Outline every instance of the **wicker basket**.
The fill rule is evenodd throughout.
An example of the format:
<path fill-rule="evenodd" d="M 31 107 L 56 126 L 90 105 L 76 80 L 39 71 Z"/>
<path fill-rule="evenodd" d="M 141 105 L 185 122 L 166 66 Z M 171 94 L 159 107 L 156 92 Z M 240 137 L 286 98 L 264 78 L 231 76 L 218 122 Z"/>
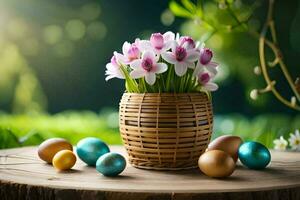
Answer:
<path fill-rule="evenodd" d="M 142 94 L 134 93 L 124 93 L 120 103 L 119 115 L 120 131 L 124 145 L 129 156 L 129 163 L 135 167 L 147 169 L 168 170 L 174 170 L 194 168 L 198 166 L 197 162 L 199 157 L 206 149 L 211 137 L 213 122 L 213 115 L 211 102 L 205 93 L 185 93 L 181 94 L 165 93 L 146 93 Z"/>

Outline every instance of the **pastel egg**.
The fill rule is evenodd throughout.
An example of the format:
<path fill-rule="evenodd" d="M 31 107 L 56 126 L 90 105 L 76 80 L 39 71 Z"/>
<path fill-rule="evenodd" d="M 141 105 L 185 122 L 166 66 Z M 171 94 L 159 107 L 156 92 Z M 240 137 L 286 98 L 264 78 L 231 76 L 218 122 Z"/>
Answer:
<path fill-rule="evenodd" d="M 262 144 L 257 142 L 249 141 L 251 142 L 246 142 L 241 145 L 239 149 L 238 155 L 241 162 L 246 166 L 251 169 L 257 169 L 255 170 L 263 169 L 269 164 L 271 160 L 271 156 L 270 151 Z"/>
<path fill-rule="evenodd" d="M 234 160 L 236 162 L 238 158 L 238 151 L 239 147 L 242 143 L 243 142 L 241 138 L 237 136 L 228 135 L 225 135 L 221 136 L 212 141 L 208 146 L 208 150 L 220 150 L 224 151 L 230 155 Z"/>
<path fill-rule="evenodd" d="M 216 178 L 222 178 L 230 176 L 234 171 L 236 166 L 234 161 L 232 157 L 227 153 L 223 151 L 219 150 L 210 150 L 201 155 L 198 161 L 198 164 L 201 171 L 208 176 Z"/>
<path fill-rule="evenodd" d="M 72 151 L 73 149 L 72 145 L 66 140 L 62 138 L 52 138 L 44 141 L 44 142 L 39 145 L 38 150 L 38 155 L 40 158 L 41 159 L 48 163 L 52 163 L 52 160 L 55 154 L 60 151 L 63 150 L 68 150 Z"/>
<path fill-rule="evenodd" d="M 89 138 L 85 138 L 79 141 L 77 145 L 76 150 L 78 157 L 84 162 L 90 166 L 95 166 L 97 161 L 99 157 L 109 152 L 110 151 L 109 148 L 104 142 L 97 138 L 93 137 L 87 137 Z"/>
<path fill-rule="evenodd" d="M 97 161 L 96 166 L 96 170 L 105 176 L 116 176 L 122 172 L 125 168 L 126 166 L 126 162 L 125 158 L 121 155 L 117 153 L 107 153 L 99 158 Z"/>
<path fill-rule="evenodd" d="M 53 158 L 53 159 L 52 163 L 54 167 L 58 170 L 66 170 L 70 169 L 75 165 L 76 161 L 76 156 L 72 151 L 68 150 L 62 150 L 58 152 L 57 152 Z"/>

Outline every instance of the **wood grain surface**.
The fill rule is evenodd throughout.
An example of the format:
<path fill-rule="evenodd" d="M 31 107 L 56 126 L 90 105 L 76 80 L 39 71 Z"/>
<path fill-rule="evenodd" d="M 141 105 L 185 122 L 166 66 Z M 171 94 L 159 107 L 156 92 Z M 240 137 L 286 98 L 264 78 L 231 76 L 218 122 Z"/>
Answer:
<path fill-rule="evenodd" d="M 300 200 L 300 153 L 292 152 L 271 152 L 272 156 L 272 161 L 268 168 L 260 171 L 250 170 L 238 164 L 237 168 L 231 177 L 224 179 L 214 179 L 205 176 L 197 169 L 178 171 L 159 171 L 138 169 L 128 165 L 125 170 L 120 176 L 112 178 L 105 177 L 100 174 L 94 168 L 86 166 L 79 158 L 73 170 L 57 173 L 52 166 L 41 161 L 37 156 L 37 147 L 26 147 L 16 149 L 0 150 L 0 199 L 73 199 L 101 199 L 105 200 L 116 199 L 178 199 L 203 199 L 207 200 L 212 199 L 224 199 L 229 200 L 233 199 L 274 200 L 284 199 L 291 200 Z M 125 154 L 123 147 L 117 146 L 111 146 L 111 151 Z"/>

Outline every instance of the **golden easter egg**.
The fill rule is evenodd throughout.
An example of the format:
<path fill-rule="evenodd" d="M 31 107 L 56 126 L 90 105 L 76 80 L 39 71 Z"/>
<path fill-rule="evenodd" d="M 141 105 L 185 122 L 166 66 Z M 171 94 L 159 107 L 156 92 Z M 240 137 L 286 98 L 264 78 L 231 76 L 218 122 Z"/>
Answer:
<path fill-rule="evenodd" d="M 230 176 L 233 172 L 236 166 L 234 161 L 232 157 L 227 153 L 223 151 L 219 150 L 210 150 L 201 155 L 198 161 L 198 164 L 201 171 L 208 176 L 218 178 L 222 178 Z"/>
<path fill-rule="evenodd" d="M 57 152 L 53 158 L 52 163 L 54 167 L 58 170 L 67 170 L 72 168 L 75 164 L 77 159 L 76 160 L 76 156 L 72 151 L 68 150 L 62 150 L 58 152 Z"/>
<path fill-rule="evenodd" d="M 66 140 L 62 138 L 52 138 L 44 141 L 44 142 L 39 145 L 38 150 L 38 155 L 40 158 L 41 159 L 48 163 L 52 163 L 52 160 L 55 154 L 60 151 L 63 150 L 68 150 L 72 151 L 73 149 L 72 145 Z"/>
<path fill-rule="evenodd" d="M 237 136 L 228 135 L 225 135 L 221 136 L 212 141 L 208 146 L 208 151 L 211 150 L 219 150 L 224 151 L 230 155 L 234 160 L 236 162 L 238 158 L 238 151 L 239 147 L 243 142 L 241 138 Z"/>

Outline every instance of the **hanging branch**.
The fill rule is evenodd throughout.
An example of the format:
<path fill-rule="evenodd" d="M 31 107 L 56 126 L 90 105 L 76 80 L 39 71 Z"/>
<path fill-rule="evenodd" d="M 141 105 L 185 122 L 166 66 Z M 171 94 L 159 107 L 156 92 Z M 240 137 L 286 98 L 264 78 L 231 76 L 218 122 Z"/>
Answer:
<path fill-rule="evenodd" d="M 247 27 L 249 21 L 253 14 L 255 9 L 259 6 L 259 1 L 257 0 L 250 6 L 251 14 L 245 19 L 241 21 L 232 8 L 232 4 L 227 1 L 219 1 L 219 7 L 222 9 L 226 9 L 228 13 L 236 23 L 234 25 L 222 24 L 227 27 L 227 31 L 231 32 L 238 28 L 243 28 L 244 31 L 248 33 L 259 41 L 259 58 L 261 66 L 256 67 L 259 74 L 261 70 L 267 85 L 264 89 L 255 89 L 251 91 L 250 96 L 252 99 L 256 99 L 258 95 L 263 93 L 272 92 L 277 99 L 282 103 L 290 108 L 300 111 L 300 105 L 299 107 L 300 97 L 300 78 L 298 77 L 294 83 L 291 77 L 286 65 L 283 60 L 283 55 L 277 41 L 277 36 L 273 16 L 274 4 L 275 0 L 269 0 L 267 17 L 264 25 L 260 33 L 252 30 Z M 176 5 L 176 10 L 174 6 L 173 12 L 178 15 L 177 16 L 190 18 L 194 20 L 198 18 L 204 23 L 209 26 L 212 30 L 209 34 L 204 41 L 208 40 L 215 34 L 219 32 L 224 31 L 224 27 L 218 27 L 208 21 L 205 17 L 205 11 L 203 8 L 203 0 L 198 0 L 197 6 L 195 5 L 191 7 L 199 8 L 199 12 L 196 13 L 197 9 L 190 10 L 190 6 L 184 8 L 172 1 L 173 5 L 177 4 Z M 273 67 L 277 66 L 278 64 L 285 78 L 293 93 L 293 95 L 289 101 L 279 93 L 275 87 L 276 81 L 271 79 L 268 72 L 269 67 Z M 265 50 L 265 46 L 269 47 L 272 51 L 274 55 L 274 60 L 270 62 L 266 62 Z M 271 39 L 266 38 L 266 35 L 269 30 L 271 34 Z M 193 5 L 193 3 L 189 1 L 189 5 Z M 183 1 L 186 3 L 188 1 Z"/>
<path fill-rule="evenodd" d="M 275 27 L 273 19 L 274 0 L 269 0 L 268 12 L 266 21 L 260 34 L 259 39 L 259 57 L 263 75 L 268 87 L 270 90 L 278 100 L 287 106 L 293 109 L 300 111 L 300 107 L 299 106 L 295 100 L 296 99 L 292 97 L 290 101 L 286 99 L 279 93 L 275 87 L 276 81 L 274 80 L 272 81 L 269 76 L 266 62 L 265 49 L 265 44 L 266 44 L 270 47 L 273 52 L 275 56 L 275 58 L 273 62 L 272 62 L 274 66 L 278 63 L 293 92 L 298 100 L 299 102 L 300 100 L 300 96 L 297 90 L 287 69 L 287 67 L 283 61 L 281 50 L 279 48 L 277 44 L 277 41 Z M 266 35 L 269 29 L 270 29 L 272 37 L 272 41 L 266 40 Z M 260 93 L 264 93 L 268 91 L 259 91 Z"/>

